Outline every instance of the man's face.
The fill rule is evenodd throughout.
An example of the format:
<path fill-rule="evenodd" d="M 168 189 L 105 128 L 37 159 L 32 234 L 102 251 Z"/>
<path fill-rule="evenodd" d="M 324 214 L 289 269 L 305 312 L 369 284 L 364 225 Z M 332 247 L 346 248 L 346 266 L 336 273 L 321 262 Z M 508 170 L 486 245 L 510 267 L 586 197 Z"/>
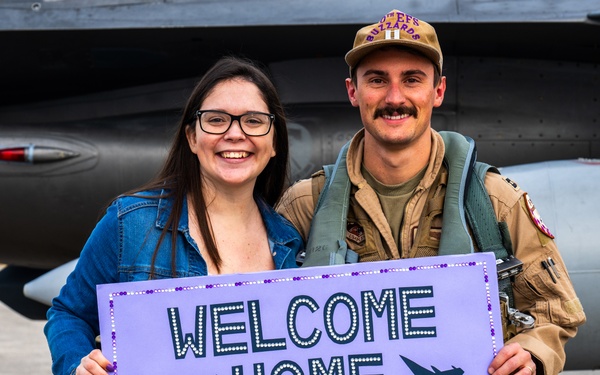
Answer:
<path fill-rule="evenodd" d="M 356 85 L 350 79 L 346 80 L 348 95 L 352 105 L 360 109 L 362 121 L 366 131 L 365 139 L 370 138 L 380 146 L 388 148 L 406 148 L 424 137 L 428 137 L 433 108 L 441 105 L 444 97 L 445 87 L 445 77 L 441 77 L 440 82 L 434 88 L 434 64 L 426 58 L 410 52 L 396 49 L 386 49 L 373 52 L 366 56 L 360 63 L 356 71 Z"/>

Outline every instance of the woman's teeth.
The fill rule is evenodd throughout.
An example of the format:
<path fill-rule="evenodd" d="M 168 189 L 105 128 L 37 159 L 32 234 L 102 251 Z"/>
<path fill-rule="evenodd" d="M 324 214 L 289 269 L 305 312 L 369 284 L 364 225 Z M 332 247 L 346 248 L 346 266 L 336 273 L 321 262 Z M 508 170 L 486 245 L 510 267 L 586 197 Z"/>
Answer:
<path fill-rule="evenodd" d="M 237 159 L 244 158 L 249 156 L 249 153 L 247 152 L 222 152 L 221 155 L 222 157 L 230 159 Z"/>

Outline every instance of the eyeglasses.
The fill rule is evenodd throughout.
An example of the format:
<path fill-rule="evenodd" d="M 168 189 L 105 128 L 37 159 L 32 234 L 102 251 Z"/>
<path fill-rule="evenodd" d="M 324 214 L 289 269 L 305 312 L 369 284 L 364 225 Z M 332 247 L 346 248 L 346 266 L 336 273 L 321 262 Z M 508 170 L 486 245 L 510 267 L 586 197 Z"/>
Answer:
<path fill-rule="evenodd" d="M 195 113 L 199 120 L 200 126 L 203 131 L 210 134 L 224 134 L 229 130 L 235 120 L 239 122 L 241 128 L 244 134 L 248 136 L 263 136 L 269 133 L 275 117 L 273 114 L 258 112 L 249 112 L 238 116 L 230 114 L 226 112 L 214 110 L 199 110 Z"/>

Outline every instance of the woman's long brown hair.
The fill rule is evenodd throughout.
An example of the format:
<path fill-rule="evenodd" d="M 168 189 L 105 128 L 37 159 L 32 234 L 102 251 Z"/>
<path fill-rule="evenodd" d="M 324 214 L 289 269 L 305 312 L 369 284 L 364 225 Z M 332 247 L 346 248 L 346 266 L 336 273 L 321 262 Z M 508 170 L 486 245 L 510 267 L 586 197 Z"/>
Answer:
<path fill-rule="evenodd" d="M 172 277 L 176 277 L 176 252 L 177 228 L 188 193 L 191 197 L 192 207 L 196 214 L 201 234 L 207 253 L 218 271 L 222 262 L 213 236 L 204 198 L 202 178 L 198 157 L 190 149 L 186 136 L 187 127 L 194 127 L 196 120 L 195 113 L 215 86 L 221 82 L 233 79 L 241 79 L 256 84 L 271 113 L 275 115 L 273 126 L 276 156 L 271 158 L 264 170 L 258 175 L 254 190 L 255 199 L 260 199 L 273 206 L 281 196 L 288 181 L 288 138 L 285 114 L 275 87 L 263 69 L 253 61 L 236 57 L 224 57 L 209 69 L 195 87 L 185 106 L 176 134 L 164 165 L 156 177 L 147 184 L 123 195 L 137 196 L 140 191 L 164 189 L 164 194 L 151 197 L 156 199 L 165 198 L 172 198 L 174 202 L 165 227 L 160 236 L 153 255 L 150 278 L 154 278 L 154 265 L 161 243 L 171 230 L 171 269 Z"/>

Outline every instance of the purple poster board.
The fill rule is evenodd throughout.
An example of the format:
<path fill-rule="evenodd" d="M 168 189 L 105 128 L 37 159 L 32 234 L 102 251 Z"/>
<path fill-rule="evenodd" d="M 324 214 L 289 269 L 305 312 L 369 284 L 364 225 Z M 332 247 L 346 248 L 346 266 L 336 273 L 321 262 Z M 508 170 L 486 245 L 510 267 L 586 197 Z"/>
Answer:
<path fill-rule="evenodd" d="M 252 273 L 99 285 L 97 289 L 103 354 L 115 365 L 115 374 L 128 375 L 151 374 L 261 375 L 432 374 L 438 371 L 445 374 L 485 374 L 492 359 L 503 344 L 495 260 L 492 253 L 459 255 Z"/>

